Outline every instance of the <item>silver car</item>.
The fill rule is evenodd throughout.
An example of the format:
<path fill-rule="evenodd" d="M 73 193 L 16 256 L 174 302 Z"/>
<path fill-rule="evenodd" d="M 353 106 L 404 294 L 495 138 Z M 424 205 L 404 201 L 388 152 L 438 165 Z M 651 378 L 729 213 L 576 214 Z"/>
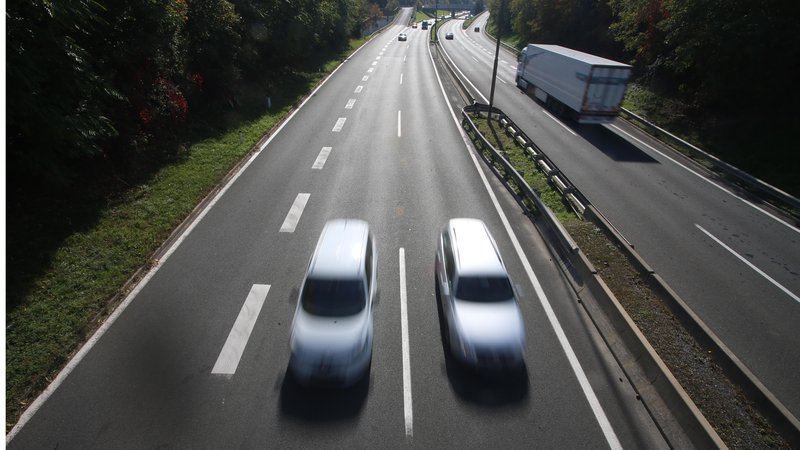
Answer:
<path fill-rule="evenodd" d="M 436 275 L 442 309 L 447 329 L 445 334 L 448 339 L 451 352 L 458 360 L 480 369 L 499 369 L 521 367 L 524 361 L 525 334 L 523 320 L 515 292 L 494 240 L 483 222 L 478 219 L 450 219 L 442 232 L 438 242 L 436 258 Z"/>
<path fill-rule="evenodd" d="M 365 221 L 351 219 L 331 220 L 325 225 L 309 264 L 301 289 L 291 330 L 289 368 L 301 384 L 315 384 L 349 386 L 355 384 L 367 373 L 371 363 L 373 335 L 372 308 L 376 290 L 376 252 L 374 240 Z"/>

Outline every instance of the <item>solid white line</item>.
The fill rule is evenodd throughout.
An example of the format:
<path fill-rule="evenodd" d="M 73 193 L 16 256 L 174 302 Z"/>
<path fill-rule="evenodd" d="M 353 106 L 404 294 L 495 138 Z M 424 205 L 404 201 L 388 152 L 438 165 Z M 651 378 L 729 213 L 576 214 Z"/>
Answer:
<path fill-rule="evenodd" d="M 332 130 L 332 132 L 340 132 L 342 129 L 346 121 L 346 118 L 338 118 L 336 123 Z"/>
<path fill-rule="evenodd" d="M 352 109 L 356 101 L 356 99 L 349 99 L 345 107 L 345 109 Z"/>
<path fill-rule="evenodd" d="M 405 255 L 404 248 L 399 248 L 399 255 L 400 292 L 401 306 L 401 321 L 402 343 L 403 373 L 404 405 L 405 427 L 406 436 L 410 439 L 413 435 L 413 419 L 412 396 L 410 365 L 407 306 L 406 272 L 405 265 Z"/>
<path fill-rule="evenodd" d="M 401 112 L 402 111 L 398 110 L 398 116 L 397 129 L 397 133 L 398 137 L 401 137 Z"/>
<path fill-rule="evenodd" d="M 544 109 L 542 109 L 542 112 L 549 117 L 558 124 L 573 135 L 573 136 L 577 136 L 577 134 L 557 118 Z"/>
<path fill-rule="evenodd" d="M 354 93 L 358 93 L 362 92 L 363 88 L 363 87 L 364 86 L 360 85 L 358 86 L 357 86 L 354 92 Z"/>
<path fill-rule="evenodd" d="M 400 77 L 400 85 L 404 84 L 403 83 L 403 75 L 401 72 Z"/>
<path fill-rule="evenodd" d="M 446 57 L 450 62 L 452 67 L 454 67 L 457 72 L 461 75 L 461 79 L 466 81 L 481 98 L 483 98 L 484 102 L 487 103 L 489 102 L 488 98 L 484 95 L 480 91 L 461 71 L 455 64 L 452 59 L 443 47 L 442 48 Z"/>
<path fill-rule="evenodd" d="M 613 123 L 610 126 L 665 158 L 711 185 L 730 195 L 767 216 L 784 225 L 794 232 L 800 233 L 800 229 L 787 222 L 780 218 L 761 208 L 757 205 L 739 196 L 720 185 L 710 180 L 703 175 L 694 171 L 689 167 L 676 160 L 623 130 Z"/>
<path fill-rule="evenodd" d="M 254 284 L 251 289 L 233 326 L 212 370 L 211 374 L 224 374 L 231 375 L 235 373 L 239 362 L 243 353 L 270 288 L 270 285 L 266 285 Z"/>
<path fill-rule="evenodd" d="M 308 192 L 298 194 L 289 211 L 280 229 L 280 232 L 285 232 L 292 233 L 294 232 L 305 207 L 310 196 Z"/>
<path fill-rule="evenodd" d="M 182 233 L 156 262 L 140 281 L 133 288 L 127 296 L 96 331 L 66 364 L 56 377 L 28 407 L 21 415 L 16 424 L 6 436 L 6 444 L 10 443 L 14 438 L 61 385 L 89 352 L 133 301 L 177 249 L 235 182 L 272 141 L 295 116 L 333 76 L 347 61 L 341 63 L 303 101 L 278 127 L 226 183 L 197 215 Z M 354 56 L 370 42 L 366 42 L 349 56 Z"/>
<path fill-rule="evenodd" d="M 610 448 L 615 450 L 623 448 L 589 382 L 587 377 L 558 320 L 547 297 L 542 288 L 510 224 L 486 178 L 473 151 L 468 151 L 474 165 L 510 239 L 543 308 L 575 375 Z M 449 102 L 447 103 L 452 118 L 468 149 L 470 141 L 455 114 Z M 443 96 L 447 100 L 447 95 L 445 91 L 429 48 L 428 52 Z"/>
<path fill-rule="evenodd" d="M 697 228 L 708 236 L 733 255 L 771 283 L 777 287 L 798 303 L 800 303 L 800 298 L 768 275 L 735 251 L 716 237 L 699 225 L 695 224 Z"/>
<path fill-rule="evenodd" d="M 316 160 L 311 169 L 322 169 L 333 147 L 323 147 Z"/>

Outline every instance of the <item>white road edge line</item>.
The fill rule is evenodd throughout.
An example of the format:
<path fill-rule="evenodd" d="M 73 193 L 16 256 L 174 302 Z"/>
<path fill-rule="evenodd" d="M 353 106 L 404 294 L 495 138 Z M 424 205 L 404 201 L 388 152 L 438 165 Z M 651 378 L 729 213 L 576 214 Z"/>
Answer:
<path fill-rule="evenodd" d="M 473 84 L 455 64 L 449 56 L 443 46 L 442 48 L 443 52 L 446 57 L 450 62 L 452 67 L 460 74 L 461 78 L 467 82 L 479 96 L 483 99 L 485 103 L 489 102 L 488 98 Z"/>
<path fill-rule="evenodd" d="M 401 320 L 402 342 L 403 374 L 404 404 L 405 430 L 407 438 L 413 437 L 413 419 L 412 396 L 410 365 L 410 359 L 408 329 L 407 306 L 406 271 L 405 266 L 405 252 L 402 246 L 399 250 L 400 299 L 401 301 Z"/>
<path fill-rule="evenodd" d="M 649 149 L 655 152 L 691 173 L 704 181 L 759 211 L 765 215 L 784 225 L 794 232 L 800 233 L 800 229 L 754 204 L 747 200 L 738 196 L 734 193 L 710 180 L 703 175 L 694 171 L 689 167 L 680 162 L 639 139 L 618 127 L 616 124 L 611 124 L 610 126 Z"/>
<path fill-rule="evenodd" d="M 401 110 L 398 110 L 397 132 L 398 137 L 401 137 Z"/>
<path fill-rule="evenodd" d="M 697 228 L 733 255 L 771 283 L 777 287 L 798 303 L 800 303 L 800 298 L 795 294 L 772 278 L 749 261 L 702 227 L 698 224 L 694 224 Z"/>
<path fill-rule="evenodd" d="M 194 219 L 137 284 L 133 288 L 128 295 L 110 315 L 107 319 L 67 363 L 54 379 L 30 405 L 21 415 L 16 424 L 6 436 L 6 444 L 10 443 L 19 432 L 60 386 L 94 346 L 144 288 L 163 265 L 225 193 L 249 166 L 293 118 L 301 110 L 344 64 L 371 41 L 367 41 L 331 72 L 279 126 L 239 169 L 217 193 Z"/>
<path fill-rule="evenodd" d="M 235 373 L 243 353 L 271 286 L 269 285 L 254 284 L 251 289 L 230 332 L 214 366 L 211 372 L 213 374 L 233 375 Z"/>
<path fill-rule="evenodd" d="M 296 197 L 279 231 L 282 233 L 292 233 L 294 232 L 310 196 L 310 193 L 299 193 Z"/>
<path fill-rule="evenodd" d="M 327 146 L 322 148 L 319 154 L 312 167 L 312 169 L 316 169 L 320 170 L 323 169 L 325 163 L 332 149 L 332 147 Z"/>
<path fill-rule="evenodd" d="M 577 136 L 577 134 L 567 126 L 554 116 L 544 109 L 541 111 L 570 133 L 574 136 Z"/>
<path fill-rule="evenodd" d="M 452 118 L 464 141 L 474 165 L 490 197 L 530 281 L 534 288 L 542 306 L 576 377 L 609 446 L 613 450 L 621 450 L 622 446 L 599 401 L 590 383 L 555 314 L 553 309 L 536 276 L 511 226 L 483 172 L 474 152 L 470 150 L 469 140 L 459 122 L 449 102 L 446 102 Z M 443 97 L 447 100 L 447 95 L 445 91 L 429 48 L 428 47 L 429 57 L 434 69 Z"/>

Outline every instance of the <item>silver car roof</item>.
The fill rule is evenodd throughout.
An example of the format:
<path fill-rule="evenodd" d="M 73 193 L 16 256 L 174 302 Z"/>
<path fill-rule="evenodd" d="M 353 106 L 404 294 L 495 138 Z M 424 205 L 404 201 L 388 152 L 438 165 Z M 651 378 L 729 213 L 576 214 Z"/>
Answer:
<path fill-rule="evenodd" d="M 369 232 L 367 222 L 355 219 L 335 219 L 326 223 L 317 245 L 308 273 L 309 277 L 327 279 L 337 278 L 348 279 L 359 279 L 361 274 L 366 243 Z"/>
<path fill-rule="evenodd" d="M 453 251 L 460 276 L 468 275 L 489 276 L 507 276 L 507 274 L 494 241 L 485 225 L 481 220 L 475 219 L 458 218 L 449 220 L 448 227 L 451 236 Z"/>

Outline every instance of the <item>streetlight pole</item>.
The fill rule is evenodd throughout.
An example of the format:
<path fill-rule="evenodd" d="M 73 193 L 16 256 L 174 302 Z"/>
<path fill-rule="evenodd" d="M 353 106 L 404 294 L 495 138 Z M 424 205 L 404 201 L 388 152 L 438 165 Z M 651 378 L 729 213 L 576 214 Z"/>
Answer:
<path fill-rule="evenodd" d="M 496 49 L 494 62 L 489 105 L 488 119 L 490 122 L 492 113 L 493 103 L 496 81 L 498 65 L 499 54 L 501 34 L 502 22 L 503 18 L 502 17 L 505 4 L 505 0 L 500 0 L 500 4 L 498 9 L 496 45 Z"/>

